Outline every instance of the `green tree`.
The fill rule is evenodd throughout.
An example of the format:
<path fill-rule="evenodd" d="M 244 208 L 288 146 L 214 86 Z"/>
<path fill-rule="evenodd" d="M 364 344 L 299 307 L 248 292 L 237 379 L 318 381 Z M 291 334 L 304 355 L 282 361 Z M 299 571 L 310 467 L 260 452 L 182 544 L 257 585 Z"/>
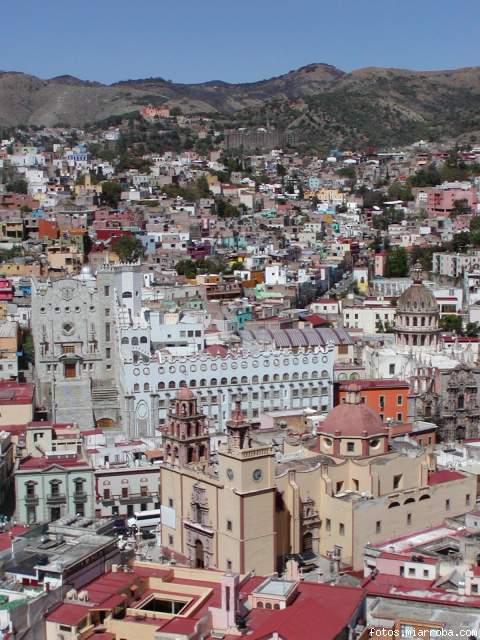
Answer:
<path fill-rule="evenodd" d="M 454 332 L 458 334 L 462 334 L 462 317 L 452 314 L 446 314 L 440 318 L 439 324 L 440 328 L 444 331 L 450 332 Z"/>
<path fill-rule="evenodd" d="M 450 215 L 451 218 L 454 218 L 460 215 L 467 215 L 471 214 L 471 208 L 468 203 L 467 199 L 454 200 L 454 207 Z"/>
<path fill-rule="evenodd" d="M 24 355 L 30 362 L 34 362 L 34 347 L 33 336 L 30 330 L 24 329 L 22 336 L 22 348 Z"/>
<path fill-rule="evenodd" d="M 196 184 L 196 188 L 200 197 L 203 198 L 207 198 L 211 195 L 209 185 L 206 176 L 202 175 L 197 179 Z"/>
<path fill-rule="evenodd" d="M 432 265 L 433 253 L 442 250 L 438 247 L 424 247 L 414 246 L 410 254 L 410 259 L 412 265 L 419 261 L 424 271 L 432 271 Z"/>
<path fill-rule="evenodd" d="M 12 193 L 27 194 L 28 192 L 28 183 L 24 178 L 18 177 L 7 183 L 6 188 L 7 191 Z"/>
<path fill-rule="evenodd" d="M 142 259 L 146 253 L 143 245 L 137 237 L 130 235 L 123 235 L 115 241 L 112 245 L 113 250 L 119 257 L 121 261 L 125 263 L 136 262 Z"/>
<path fill-rule="evenodd" d="M 453 252 L 458 253 L 463 253 L 467 250 L 470 245 L 472 240 L 470 232 L 460 232 L 462 233 L 455 234 L 450 244 L 450 248 Z"/>
<path fill-rule="evenodd" d="M 195 262 L 190 259 L 185 259 L 178 262 L 175 267 L 178 275 L 183 275 L 188 278 L 194 278 L 197 273 L 197 268 Z"/>
<path fill-rule="evenodd" d="M 386 277 L 404 277 L 408 275 L 408 256 L 404 247 L 394 247 L 389 252 L 387 256 L 386 267 Z"/>
<path fill-rule="evenodd" d="M 465 335 L 469 337 L 477 337 L 480 333 L 480 326 L 478 322 L 468 322 L 465 329 Z"/>
<path fill-rule="evenodd" d="M 119 202 L 121 197 L 122 187 L 119 183 L 111 181 L 107 181 L 102 183 L 102 193 L 101 198 L 103 203 L 112 208 L 117 208 Z"/>
<path fill-rule="evenodd" d="M 436 186 L 442 182 L 442 177 L 438 169 L 434 164 L 431 164 L 426 167 L 419 170 L 414 175 L 410 177 L 408 181 L 410 185 L 417 187 L 423 187 Z"/>
<path fill-rule="evenodd" d="M 400 200 L 403 202 L 409 202 L 413 200 L 413 196 L 410 184 L 406 184 L 399 182 L 395 182 L 389 187 L 388 194 L 390 199 L 395 200 Z"/>

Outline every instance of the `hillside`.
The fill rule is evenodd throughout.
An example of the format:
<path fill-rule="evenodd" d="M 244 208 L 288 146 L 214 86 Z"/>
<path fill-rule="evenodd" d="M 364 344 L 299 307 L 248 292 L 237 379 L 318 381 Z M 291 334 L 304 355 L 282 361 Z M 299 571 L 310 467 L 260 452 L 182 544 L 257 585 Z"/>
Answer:
<path fill-rule="evenodd" d="M 332 66 L 324 64 L 313 64 L 277 77 L 252 83 L 236 84 L 214 81 L 197 84 L 180 84 L 157 78 L 124 81 L 109 85 L 86 81 L 67 75 L 46 80 L 16 72 L 0 72 L 0 127 L 27 124 L 52 126 L 61 123 L 77 126 L 134 111 L 147 104 L 166 104 L 180 107 L 184 113 L 204 113 L 213 115 L 227 126 L 252 126 L 269 121 L 281 128 L 295 131 L 301 144 L 310 147 L 318 147 L 348 145 L 353 147 L 368 144 L 392 144 L 411 141 L 423 137 L 439 138 L 475 135 L 480 129 L 480 67 L 444 71 L 420 72 L 399 69 L 365 68 L 347 74 Z"/>

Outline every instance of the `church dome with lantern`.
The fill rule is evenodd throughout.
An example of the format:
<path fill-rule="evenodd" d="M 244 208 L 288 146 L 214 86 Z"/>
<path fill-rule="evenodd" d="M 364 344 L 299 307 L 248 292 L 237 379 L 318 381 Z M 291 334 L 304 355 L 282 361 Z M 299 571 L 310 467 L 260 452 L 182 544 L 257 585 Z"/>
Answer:
<path fill-rule="evenodd" d="M 335 457 L 366 457 L 385 453 L 388 449 L 388 430 L 379 414 L 365 405 L 361 396 L 361 388 L 356 384 L 352 383 L 348 388 L 346 396 L 343 403 L 338 405 L 329 413 L 324 422 L 318 426 L 319 440 L 319 447 L 321 452 Z"/>
<path fill-rule="evenodd" d="M 419 347 L 434 347 L 438 345 L 439 335 L 439 310 L 437 302 L 432 292 L 422 284 L 422 266 L 417 262 L 412 269 L 412 285 L 402 293 L 398 300 L 395 322 L 396 344 L 412 348 Z"/>

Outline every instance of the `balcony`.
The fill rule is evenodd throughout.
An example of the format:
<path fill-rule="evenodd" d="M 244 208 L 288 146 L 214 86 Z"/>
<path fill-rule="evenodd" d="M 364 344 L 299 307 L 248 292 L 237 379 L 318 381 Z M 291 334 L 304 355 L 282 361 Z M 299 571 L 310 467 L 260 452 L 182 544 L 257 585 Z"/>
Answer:
<path fill-rule="evenodd" d="M 88 496 L 86 492 L 80 491 L 82 492 L 74 492 L 73 495 L 73 501 L 76 503 L 86 503 L 88 499 Z"/>
<path fill-rule="evenodd" d="M 46 499 L 47 503 L 52 504 L 61 504 L 66 503 L 66 495 L 64 494 L 47 494 Z"/>
<path fill-rule="evenodd" d="M 132 494 L 128 496 L 121 496 L 119 499 L 120 504 L 139 504 L 151 502 L 153 500 L 152 496 L 148 495 Z"/>
<path fill-rule="evenodd" d="M 25 504 L 29 506 L 37 506 L 39 503 L 39 497 L 35 495 L 26 495 L 25 498 Z"/>

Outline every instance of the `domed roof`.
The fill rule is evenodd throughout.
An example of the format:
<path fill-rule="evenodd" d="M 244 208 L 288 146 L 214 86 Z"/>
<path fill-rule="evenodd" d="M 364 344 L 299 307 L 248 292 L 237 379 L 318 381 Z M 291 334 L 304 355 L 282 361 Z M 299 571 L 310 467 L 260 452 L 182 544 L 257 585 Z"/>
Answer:
<path fill-rule="evenodd" d="M 397 305 L 397 313 L 433 313 L 438 312 L 438 304 L 432 292 L 423 285 L 421 280 L 422 268 L 420 264 L 416 263 L 412 270 L 413 284 L 400 295 Z"/>
<path fill-rule="evenodd" d="M 328 415 L 324 422 L 317 427 L 319 432 L 333 435 L 338 431 L 342 437 L 356 437 L 365 436 L 365 431 L 368 436 L 385 435 L 385 426 L 378 413 L 367 407 L 361 400 L 358 386 L 353 384 L 349 386 L 347 396 L 344 403 L 336 406 Z"/>
<path fill-rule="evenodd" d="M 190 400 L 195 398 L 193 397 L 195 397 L 193 393 L 190 388 L 185 387 L 181 387 L 183 388 L 180 388 L 176 395 L 176 399 L 179 400 Z"/>

